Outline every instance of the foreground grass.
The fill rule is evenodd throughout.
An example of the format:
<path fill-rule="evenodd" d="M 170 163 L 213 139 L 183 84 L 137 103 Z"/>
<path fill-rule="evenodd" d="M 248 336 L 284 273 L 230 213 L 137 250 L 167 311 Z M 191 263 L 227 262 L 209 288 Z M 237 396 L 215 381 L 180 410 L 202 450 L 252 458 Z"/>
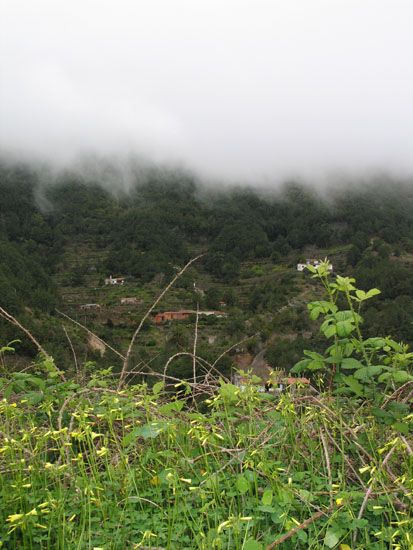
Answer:
<path fill-rule="evenodd" d="M 4 381 L 0 409 L 0 544 L 1 548 L 84 549 L 170 548 L 175 549 L 235 549 L 256 550 L 267 548 L 411 549 L 413 545 L 411 507 L 413 484 L 412 441 L 408 433 L 411 426 L 408 404 L 391 397 L 378 414 L 365 402 L 316 394 L 285 393 L 280 396 L 259 394 L 252 384 L 241 391 L 233 385 L 222 382 L 204 389 L 211 393 L 199 406 L 190 397 L 176 401 L 160 382 L 149 389 L 144 383 L 119 392 L 94 379 L 83 385 L 58 379 L 49 364 L 49 377 L 20 373 Z M 396 410 L 403 420 L 394 427 L 386 427 L 386 418 Z"/>

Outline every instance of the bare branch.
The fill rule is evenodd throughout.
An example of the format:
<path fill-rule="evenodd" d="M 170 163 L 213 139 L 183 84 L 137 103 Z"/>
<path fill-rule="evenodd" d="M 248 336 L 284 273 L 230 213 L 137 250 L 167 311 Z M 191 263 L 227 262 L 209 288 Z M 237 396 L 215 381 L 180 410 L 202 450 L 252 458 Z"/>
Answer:
<path fill-rule="evenodd" d="M 118 388 L 119 389 L 123 386 L 125 379 L 125 374 L 128 369 L 129 361 L 133 346 L 138 335 L 141 330 L 144 323 L 151 313 L 156 306 L 164 296 L 174 284 L 182 275 L 190 265 L 199 259 L 204 255 L 202 254 L 192 259 L 179 271 L 168 285 L 164 289 L 159 295 L 143 317 L 140 322 L 131 339 L 126 355 L 124 359 L 122 370 L 120 374 L 120 378 Z"/>

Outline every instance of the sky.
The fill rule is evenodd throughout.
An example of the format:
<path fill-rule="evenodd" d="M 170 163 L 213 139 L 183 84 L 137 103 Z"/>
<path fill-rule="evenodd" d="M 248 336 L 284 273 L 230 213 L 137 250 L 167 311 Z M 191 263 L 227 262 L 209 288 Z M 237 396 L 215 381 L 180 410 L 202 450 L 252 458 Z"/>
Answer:
<path fill-rule="evenodd" d="M 180 163 L 206 175 L 219 178 L 256 180 L 297 175 L 313 177 L 335 171 L 354 173 L 381 170 L 413 175 L 413 0 L 27 0 L 0 0 L 0 150 L 3 154 L 67 163 L 84 154 L 125 157 L 133 154 L 159 162 Z"/>

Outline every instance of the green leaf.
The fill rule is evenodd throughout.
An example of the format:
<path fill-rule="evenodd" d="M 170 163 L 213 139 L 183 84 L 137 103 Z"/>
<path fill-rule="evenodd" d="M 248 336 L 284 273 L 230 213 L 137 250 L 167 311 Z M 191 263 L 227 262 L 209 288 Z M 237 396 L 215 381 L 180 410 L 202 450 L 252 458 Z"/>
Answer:
<path fill-rule="evenodd" d="M 322 311 L 320 307 L 314 307 L 310 312 L 310 319 L 312 320 L 316 320 L 319 316 Z"/>
<path fill-rule="evenodd" d="M 256 510 L 267 513 L 272 513 L 276 512 L 276 509 L 272 506 L 265 505 L 261 505 L 257 507 Z"/>
<path fill-rule="evenodd" d="M 225 400 L 230 402 L 234 402 L 238 400 L 238 395 L 239 391 L 237 387 L 234 385 L 230 383 L 221 382 L 221 386 L 219 390 L 220 396 Z"/>
<path fill-rule="evenodd" d="M 308 537 L 307 533 L 303 530 L 299 530 L 297 533 L 297 537 L 300 542 L 302 543 L 306 543 L 308 539 Z"/>
<path fill-rule="evenodd" d="M 240 494 L 244 494 L 249 491 L 250 487 L 250 483 L 249 482 L 245 477 L 245 476 L 241 474 L 237 476 L 236 485 L 237 490 Z"/>
<path fill-rule="evenodd" d="M 322 329 L 326 338 L 330 338 L 336 334 L 337 330 L 335 325 L 330 325 L 325 328 Z"/>
<path fill-rule="evenodd" d="M 184 401 L 176 400 L 177 401 L 172 401 L 163 405 L 159 407 L 159 412 L 162 414 L 167 414 L 181 411 L 184 406 Z"/>
<path fill-rule="evenodd" d="M 298 373 L 303 371 L 307 369 L 309 364 L 311 361 L 308 359 L 304 359 L 296 363 L 290 371 L 290 372 L 294 373 Z"/>
<path fill-rule="evenodd" d="M 363 301 L 367 299 L 367 296 L 365 291 L 357 289 L 355 292 L 356 295 L 359 301 Z"/>
<path fill-rule="evenodd" d="M 392 425 L 392 426 L 395 430 L 403 434 L 408 435 L 409 433 L 409 426 L 407 423 L 397 422 Z"/>
<path fill-rule="evenodd" d="M 353 393 L 360 397 L 364 396 L 363 391 L 363 387 L 354 377 L 350 376 L 343 376 L 342 380 L 343 380 L 348 387 L 353 391 Z"/>
<path fill-rule="evenodd" d="M 383 368 L 382 366 L 378 365 L 370 365 L 372 366 L 364 367 L 362 368 L 357 370 L 354 374 L 355 378 L 359 379 L 360 380 L 365 381 L 373 377 L 382 372 Z"/>
<path fill-rule="evenodd" d="M 366 295 L 367 298 L 370 298 L 379 294 L 381 294 L 381 291 L 379 289 L 375 288 L 369 290 Z"/>
<path fill-rule="evenodd" d="M 272 489 L 268 489 L 265 489 L 262 499 L 262 504 L 265 506 L 271 506 L 273 498 L 273 493 Z"/>
<path fill-rule="evenodd" d="M 309 364 L 308 365 L 308 370 L 313 371 L 319 370 L 324 368 L 324 363 L 320 361 L 316 360 L 312 361 L 311 360 Z"/>
<path fill-rule="evenodd" d="M 153 393 L 155 396 L 159 395 L 161 391 L 162 391 L 164 387 L 164 383 L 162 381 L 158 381 L 160 382 L 155 383 L 152 389 Z"/>
<path fill-rule="evenodd" d="M 413 376 L 406 371 L 402 370 L 395 371 L 392 375 L 393 380 L 397 383 L 403 384 L 411 380 L 413 380 Z"/>
<path fill-rule="evenodd" d="M 264 548 L 262 544 L 254 539 L 248 539 L 245 543 L 242 548 L 244 550 L 263 550 L 263 548 Z"/>
<path fill-rule="evenodd" d="M 35 405 L 39 403 L 43 400 L 44 395 L 42 391 L 32 391 L 32 392 L 25 393 L 23 399 L 27 399 L 28 403 L 31 405 Z"/>
<path fill-rule="evenodd" d="M 335 285 L 337 289 L 344 292 L 348 291 L 355 290 L 355 288 L 352 283 L 354 283 L 356 279 L 348 277 L 343 277 L 339 275 L 337 275 L 336 280 L 336 285 Z"/>
<path fill-rule="evenodd" d="M 341 363 L 341 367 L 345 369 L 358 369 L 363 368 L 363 364 L 359 361 L 353 358 L 349 357 L 350 358 L 344 358 Z"/>
<path fill-rule="evenodd" d="M 325 546 L 329 548 L 334 548 L 338 543 L 340 539 L 340 531 L 339 531 L 332 529 L 328 529 L 325 535 L 324 542 Z"/>
<path fill-rule="evenodd" d="M 123 437 L 122 442 L 122 447 L 126 448 L 130 446 L 137 438 L 140 434 L 140 427 L 136 427 Z"/>
<path fill-rule="evenodd" d="M 344 338 L 350 335 L 353 331 L 355 328 L 355 326 L 351 321 L 347 320 L 343 320 L 345 321 L 338 321 L 336 325 L 336 328 L 337 334 L 340 338 Z"/>
<path fill-rule="evenodd" d="M 381 349 L 386 346 L 386 341 L 384 338 L 376 337 L 371 337 L 373 338 L 369 338 L 364 341 L 364 345 L 376 349 Z"/>
<path fill-rule="evenodd" d="M 152 422 L 154 423 L 147 424 L 141 427 L 137 430 L 137 435 L 139 435 L 145 439 L 151 439 L 155 438 L 163 431 L 164 427 L 163 425 L 156 422 Z"/>

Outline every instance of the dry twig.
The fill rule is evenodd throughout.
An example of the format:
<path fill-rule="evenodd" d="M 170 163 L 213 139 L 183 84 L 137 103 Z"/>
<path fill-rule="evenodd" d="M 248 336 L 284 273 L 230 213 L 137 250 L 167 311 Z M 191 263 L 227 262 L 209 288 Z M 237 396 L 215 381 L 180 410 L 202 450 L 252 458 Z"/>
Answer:
<path fill-rule="evenodd" d="M 136 339 L 138 335 L 141 330 L 144 323 L 152 312 L 153 310 L 163 297 L 180 277 L 181 277 L 188 267 L 203 256 L 202 254 L 190 260 L 175 276 L 167 286 L 166 286 L 153 303 L 141 320 L 130 341 L 126 355 L 124 358 L 124 360 L 118 386 L 118 390 L 123 386 L 125 378 L 126 372 L 128 370 L 128 366 L 131 353 Z"/>
<path fill-rule="evenodd" d="M 331 505 L 327 510 L 318 512 L 303 522 L 299 525 L 293 528 L 287 533 L 281 537 L 277 539 L 272 543 L 266 547 L 266 550 L 273 550 L 277 546 L 283 543 L 287 540 L 293 536 L 299 531 L 305 529 L 310 525 L 323 516 L 330 514 L 333 508 Z"/>

